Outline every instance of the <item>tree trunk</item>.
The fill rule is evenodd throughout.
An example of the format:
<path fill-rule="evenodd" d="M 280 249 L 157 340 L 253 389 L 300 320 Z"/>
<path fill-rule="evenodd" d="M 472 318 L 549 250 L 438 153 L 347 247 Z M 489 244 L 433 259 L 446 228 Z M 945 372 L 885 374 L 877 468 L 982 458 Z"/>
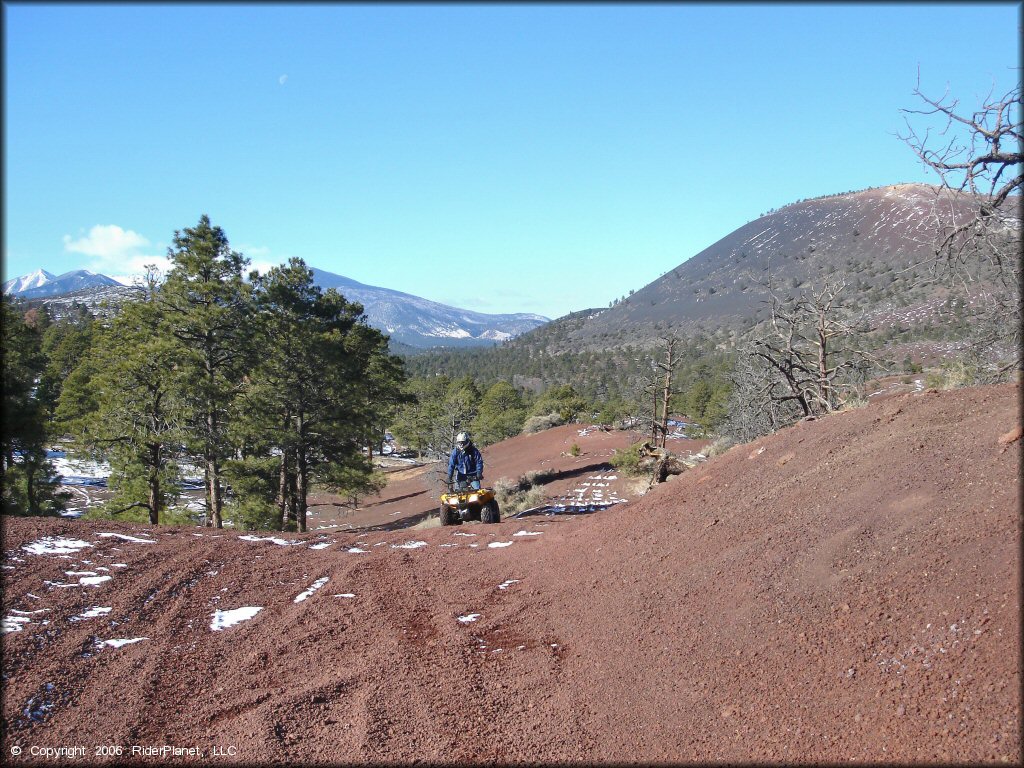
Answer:
<path fill-rule="evenodd" d="M 653 445 L 657 445 L 658 441 L 658 425 L 659 423 L 657 415 L 658 409 L 658 394 L 656 388 L 652 388 L 652 392 L 653 400 L 651 421 L 652 429 L 651 441 Z M 652 387 L 654 386 L 652 381 Z"/>
<path fill-rule="evenodd" d="M 216 456 L 212 455 L 208 455 L 207 460 L 207 474 L 208 482 L 207 495 L 209 507 L 208 518 L 212 516 L 212 525 L 218 529 L 223 528 L 222 515 L 222 492 L 219 476 L 219 465 Z"/>
<path fill-rule="evenodd" d="M 287 451 L 282 451 L 281 460 L 279 484 L 279 514 L 280 530 L 286 530 L 288 521 L 288 462 Z"/>
<path fill-rule="evenodd" d="M 207 461 L 204 468 L 205 509 L 204 527 L 212 527 L 212 502 L 210 490 L 211 486 L 211 480 L 209 462 Z"/>
<path fill-rule="evenodd" d="M 823 310 L 820 315 L 817 329 L 818 339 L 818 394 L 826 412 L 831 412 L 833 403 L 831 396 L 827 365 L 827 339 L 826 318 Z"/>
<path fill-rule="evenodd" d="M 663 448 L 666 444 L 670 402 L 672 391 L 671 387 L 673 370 L 673 343 L 668 343 L 667 354 L 665 368 L 665 378 L 662 396 L 662 414 L 660 432 L 660 444 Z"/>
<path fill-rule="evenodd" d="M 296 453 L 297 507 L 296 514 L 297 528 L 299 532 L 306 532 L 307 497 L 308 491 L 308 471 L 304 430 L 305 424 L 301 411 L 298 417 L 299 444 Z"/>
<path fill-rule="evenodd" d="M 297 527 L 297 479 L 294 471 L 289 471 L 288 476 L 288 514 L 286 522 L 286 528 L 294 531 Z"/>
<path fill-rule="evenodd" d="M 36 483 L 35 479 L 38 471 L 38 466 L 34 460 L 30 460 L 25 456 L 26 492 L 29 514 L 34 515 L 40 514 L 36 489 Z"/>
<path fill-rule="evenodd" d="M 153 525 L 157 525 L 159 521 L 160 505 L 160 480 L 159 475 L 161 456 L 161 444 L 152 444 L 150 450 L 149 505 L 148 503 L 150 522 Z"/>

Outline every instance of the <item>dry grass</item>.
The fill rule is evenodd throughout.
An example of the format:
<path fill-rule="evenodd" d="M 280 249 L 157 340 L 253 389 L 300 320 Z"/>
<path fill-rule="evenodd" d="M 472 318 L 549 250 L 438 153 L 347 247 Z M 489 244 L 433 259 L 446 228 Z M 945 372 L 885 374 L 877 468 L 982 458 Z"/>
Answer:
<path fill-rule="evenodd" d="M 541 486 L 550 480 L 554 473 L 550 468 L 528 472 L 515 480 L 504 477 L 498 479 L 494 484 L 495 494 L 503 517 L 507 517 L 540 504 L 545 495 Z"/>

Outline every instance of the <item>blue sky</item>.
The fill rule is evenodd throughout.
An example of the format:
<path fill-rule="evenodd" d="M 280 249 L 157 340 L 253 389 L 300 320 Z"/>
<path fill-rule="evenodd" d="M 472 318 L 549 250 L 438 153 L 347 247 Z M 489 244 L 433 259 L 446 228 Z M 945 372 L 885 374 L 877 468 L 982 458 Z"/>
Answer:
<path fill-rule="evenodd" d="M 897 137 L 920 70 L 922 91 L 938 96 L 947 89 L 972 108 L 992 90 L 1007 92 L 1019 78 L 1019 3 L 864 4 L 444 5 L 100 5 L 4 3 L 4 279 L 44 268 L 54 274 L 81 267 L 121 277 L 163 258 L 175 230 L 193 226 L 204 212 L 262 269 L 293 256 L 349 278 L 484 312 L 534 312 L 551 317 L 607 303 L 650 282 L 758 215 L 801 198 L 906 181 L 935 181 Z"/>

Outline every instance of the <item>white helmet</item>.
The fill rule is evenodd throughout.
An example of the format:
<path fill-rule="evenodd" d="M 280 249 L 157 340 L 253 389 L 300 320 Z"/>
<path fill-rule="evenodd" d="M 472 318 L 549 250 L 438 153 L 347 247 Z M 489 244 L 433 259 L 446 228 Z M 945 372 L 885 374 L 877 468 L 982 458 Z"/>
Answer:
<path fill-rule="evenodd" d="M 467 432 L 463 431 L 458 433 L 455 440 L 456 446 L 460 449 L 464 449 L 471 441 L 471 435 Z"/>

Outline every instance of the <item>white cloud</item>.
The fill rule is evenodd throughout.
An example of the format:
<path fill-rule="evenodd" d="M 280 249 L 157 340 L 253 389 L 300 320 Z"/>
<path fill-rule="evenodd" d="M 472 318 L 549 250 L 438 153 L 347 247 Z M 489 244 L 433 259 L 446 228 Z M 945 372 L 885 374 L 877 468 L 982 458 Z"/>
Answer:
<path fill-rule="evenodd" d="M 150 243 L 146 238 L 131 230 L 125 230 L 116 225 L 95 225 L 86 236 L 74 241 L 70 235 L 63 236 L 64 248 L 68 251 L 106 259 L 121 258 Z"/>
<path fill-rule="evenodd" d="M 278 81 L 280 85 L 284 85 L 288 78 L 288 74 L 284 74 L 279 77 Z"/>
<path fill-rule="evenodd" d="M 280 266 L 282 264 L 261 260 L 252 260 L 247 268 L 247 273 L 253 270 L 257 271 L 262 275 L 266 275 L 272 268 Z"/>
<path fill-rule="evenodd" d="M 265 246 L 257 246 L 246 244 L 241 244 L 232 248 L 245 256 L 251 259 L 255 258 L 268 256 L 270 253 L 270 248 Z"/>
<path fill-rule="evenodd" d="M 86 266 L 90 270 L 114 277 L 120 282 L 131 284 L 134 277 L 143 274 L 147 265 L 153 264 L 166 273 L 170 268 L 169 260 L 165 256 L 145 252 L 150 243 L 148 239 L 134 231 L 124 229 L 116 225 L 96 225 L 91 228 L 88 233 L 76 239 L 69 235 L 63 237 L 65 251 L 82 254 L 92 258 Z"/>

